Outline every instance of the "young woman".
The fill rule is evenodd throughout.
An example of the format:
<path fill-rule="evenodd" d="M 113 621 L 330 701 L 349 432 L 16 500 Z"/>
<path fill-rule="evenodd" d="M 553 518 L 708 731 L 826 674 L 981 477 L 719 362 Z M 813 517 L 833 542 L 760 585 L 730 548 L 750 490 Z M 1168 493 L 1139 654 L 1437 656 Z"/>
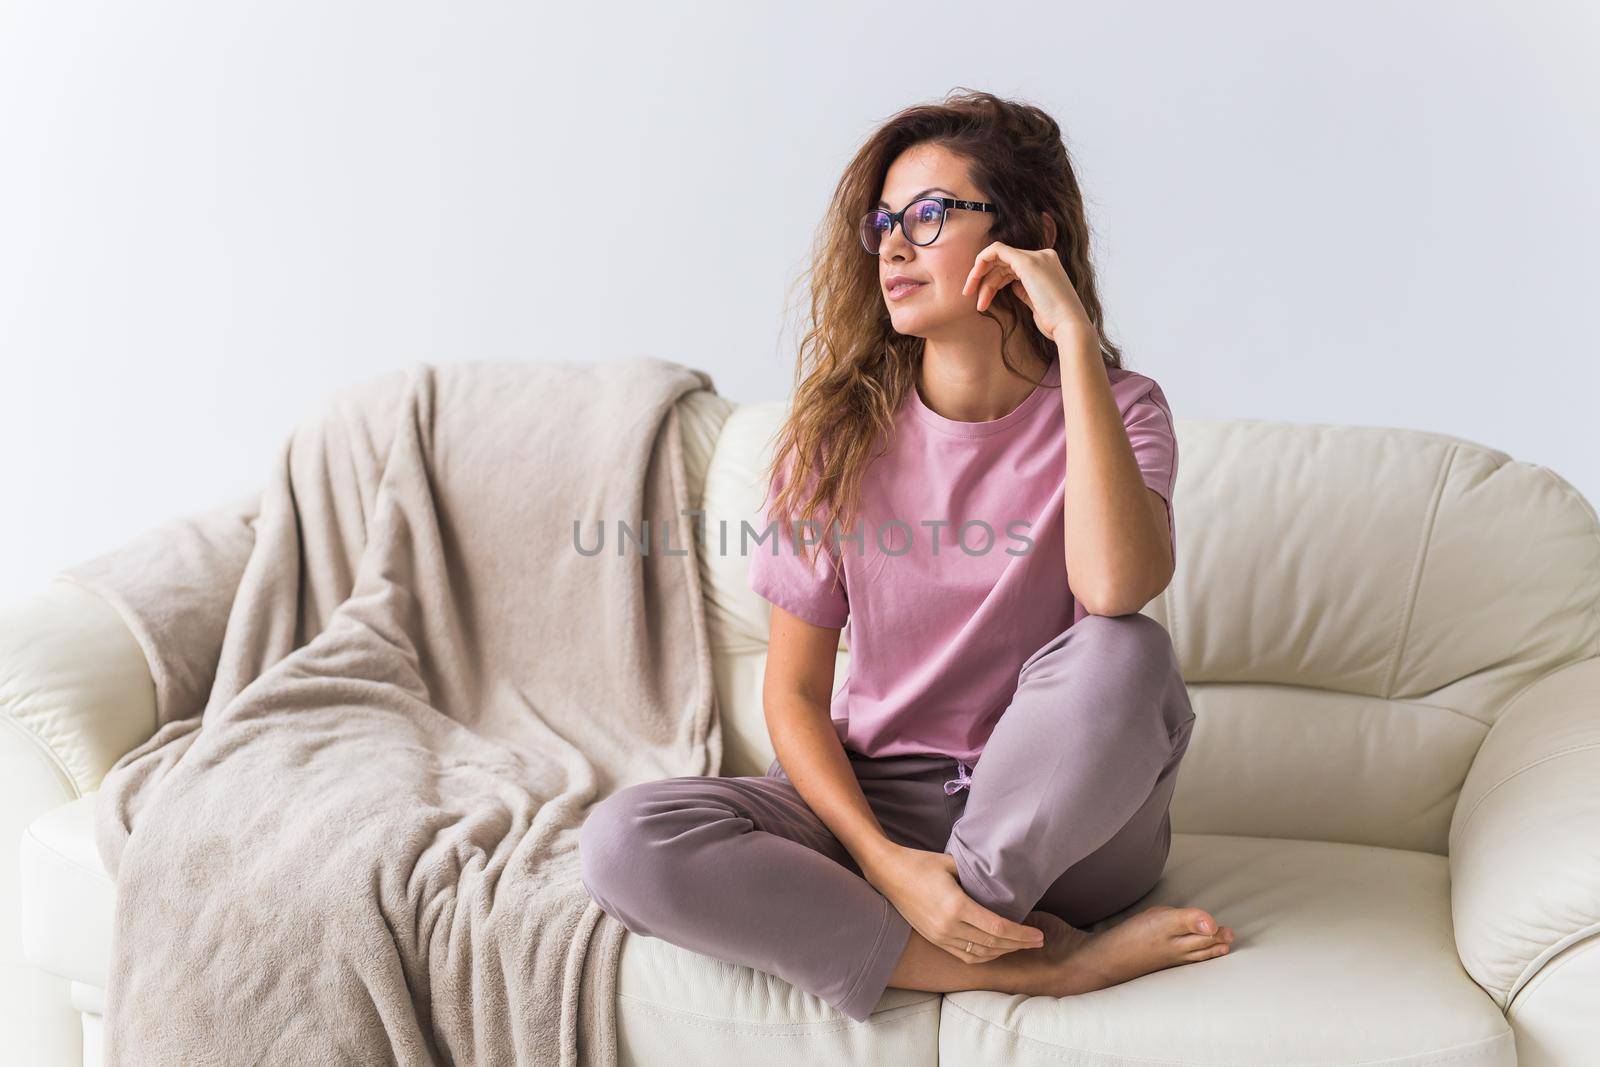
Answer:
<path fill-rule="evenodd" d="M 844 173 L 825 224 L 792 409 L 778 436 L 763 517 L 785 534 L 751 555 L 750 586 L 773 605 L 763 704 L 777 757 L 763 777 L 681 777 L 634 785 L 607 797 L 586 820 L 579 845 L 585 887 L 629 929 L 780 976 L 861 1022 L 888 987 L 1065 996 L 1226 953 L 1234 934 L 1200 907 L 1152 906 L 1094 934 L 1080 929 L 1135 905 L 1159 880 L 1170 846 L 1169 804 L 1194 717 L 1167 631 L 1139 610 L 1168 585 L 1177 559 L 1171 501 L 1178 458 L 1170 408 L 1154 380 L 1126 369 L 1104 333 L 1080 191 L 1056 122 L 1040 110 L 982 93 L 963 93 L 898 114 L 869 140 Z M 834 657 L 846 625 L 851 658 L 847 682 L 834 693 Z"/>

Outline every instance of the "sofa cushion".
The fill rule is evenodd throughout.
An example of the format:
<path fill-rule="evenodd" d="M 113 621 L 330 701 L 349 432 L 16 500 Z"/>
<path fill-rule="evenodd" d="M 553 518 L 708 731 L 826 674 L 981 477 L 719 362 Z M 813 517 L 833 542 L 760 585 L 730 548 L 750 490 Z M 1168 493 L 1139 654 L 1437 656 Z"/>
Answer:
<path fill-rule="evenodd" d="M 1061 999 L 972 991 L 944 995 L 890 988 L 866 1024 L 855 1024 L 818 999 L 773 976 L 630 932 L 624 939 L 618 987 L 618 1037 L 625 1064 L 701 1062 L 1063 1063 L 1124 1067 L 1142 1063 L 1265 1064 L 1320 1062 L 1422 1063 L 1448 1057 L 1454 1067 L 1516 1063 L 1512 1033 L 1501 1011 L 1461 968 L 1452 934 L 1447 860 L 1429 853 L 1351 844 L 1175 833 L 1165 874 L 1151 893 L 1130 908 L 1095 925 L 1097 931 L 1155 904 L 1204 906 L 1238 935 L 1229 955 L 1162 970 L 1095 993 Z M 34 821 L 22 843 L 22 919 L 32 963 L 98 990 L 105 986 L 116 895 L 93 846 L 93 792 Z"/>
<path fill-rule="evenodd" d="M 1349 844 L 1232 836 L 1175 834 L 1164 876 L 1144 899 L 1090 928 L 1098 931 L 1156 904 L 1204 907 L 1237 935 L 1224 956 L 1172 967 L 1093 993 L 1060 999 L 971 991 L 946 995 L 942 1004 L 941 1061 L 1127 1067 L 1146 1064 L 1288 1065 L 1313 1063 L 1515 1065 L 1514 1033 L 1494 1002 L 1462 969 L 1452 936 L 1447 859 L 1430 853 Z"/>

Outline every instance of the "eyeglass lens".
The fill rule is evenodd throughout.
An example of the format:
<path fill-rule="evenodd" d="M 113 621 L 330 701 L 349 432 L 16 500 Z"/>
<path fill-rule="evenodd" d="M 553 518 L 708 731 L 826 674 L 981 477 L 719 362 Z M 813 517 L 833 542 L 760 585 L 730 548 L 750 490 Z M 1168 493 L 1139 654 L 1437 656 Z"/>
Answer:
<path fill-rule="evenodd" d="M 901 221 L 902 230 L 907 240 L 916 245 L 926 245 L 935 239 L 940 231 L 944 212 L 943 205 L 936 199 L 923 199 L 908 206 Z M 870 253 L 878 253 L 883 237 L 890 229 L 890 216 L 888 212 L 880 209 L 868 213 L 861 222 L 861 235 L 863 244 Z"/>

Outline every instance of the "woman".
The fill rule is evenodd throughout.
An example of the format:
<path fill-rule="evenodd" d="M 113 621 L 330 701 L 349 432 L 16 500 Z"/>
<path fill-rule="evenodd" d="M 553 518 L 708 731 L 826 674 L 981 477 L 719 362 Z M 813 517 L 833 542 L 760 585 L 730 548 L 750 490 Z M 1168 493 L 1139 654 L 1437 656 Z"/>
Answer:
<path fill-rule="evenodd" d="M 825 225 L 793 405 L 775 448 L 766 518 L 787 534 L 751 556 L 750 586 L 773 605 L 763 704 L 777 757 L 763 777 L 680 777 L 630 786 L 605 799 L 584 823 L 580 845 L 584 883 L 601 906 L 632 930 L 781 976 L 861 1022 L 888 986 L 1065 996 L 1226 953 L 1234 933 L 1201 908 L 1152 906 L 1094 935 L 1080 929 L 1134 905 L 1159 879 L 1170 845 L 1169 801 L 1194 718 L 1167 631 L 1139 610 L 1169 583 L 1176 559 L 1171 501 L 1177 459 L 1171 412 L 1156 382 L 1121 367 L 1120 351 L 1104 337 L 1080 192 L 1056 123 L 1040 110 L 973 91 L 901 112 L 872 137 L 845 171 Z M 834 694 L 834 656 L 845 625 L 852 657 L 847 682 Z"/>

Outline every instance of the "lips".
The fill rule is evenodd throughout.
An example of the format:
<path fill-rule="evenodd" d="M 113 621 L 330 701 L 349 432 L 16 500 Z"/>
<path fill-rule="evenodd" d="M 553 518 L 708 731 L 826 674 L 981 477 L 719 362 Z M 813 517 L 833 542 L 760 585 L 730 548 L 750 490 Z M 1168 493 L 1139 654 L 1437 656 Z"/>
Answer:
<path fill-rule="evenodd" d="M 886 283 L 886 289 L 889 299 L 899 299 L 924 287 L 927 283 L 905 278 L 895 278 Z"/>

